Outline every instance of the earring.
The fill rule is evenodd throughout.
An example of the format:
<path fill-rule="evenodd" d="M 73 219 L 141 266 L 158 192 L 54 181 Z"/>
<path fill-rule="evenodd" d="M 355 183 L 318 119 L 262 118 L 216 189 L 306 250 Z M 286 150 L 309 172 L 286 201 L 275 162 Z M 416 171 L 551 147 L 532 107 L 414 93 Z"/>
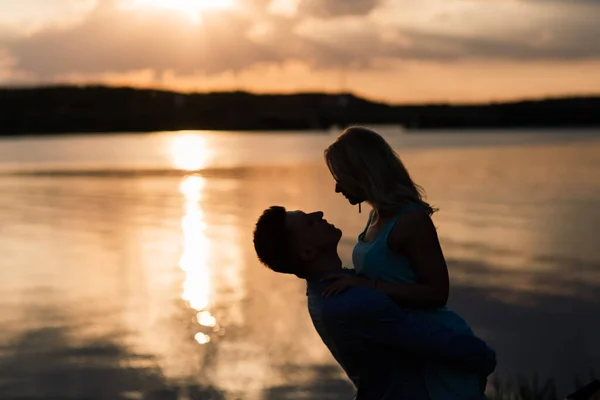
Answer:
<path fill-rule="evenodd" d="M 361 204 L 363 203 L 358 203 L 359 214 L 360 212 L 361 214 Z"/>

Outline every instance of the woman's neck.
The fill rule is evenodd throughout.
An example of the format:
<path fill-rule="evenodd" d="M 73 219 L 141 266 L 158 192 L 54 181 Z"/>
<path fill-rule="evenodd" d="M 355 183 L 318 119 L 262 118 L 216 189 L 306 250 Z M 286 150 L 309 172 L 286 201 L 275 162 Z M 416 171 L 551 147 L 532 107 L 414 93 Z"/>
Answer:
<path fill-rule="evenodd" d="M 372 226 L 382 220 L 386 220 L 394 216 L 396 214 L 392 211 L 386 210 L 382 210 L 375 206 L 371 205 L 372 209 L 374 213 L 374 217 L 371 222 Z"/>

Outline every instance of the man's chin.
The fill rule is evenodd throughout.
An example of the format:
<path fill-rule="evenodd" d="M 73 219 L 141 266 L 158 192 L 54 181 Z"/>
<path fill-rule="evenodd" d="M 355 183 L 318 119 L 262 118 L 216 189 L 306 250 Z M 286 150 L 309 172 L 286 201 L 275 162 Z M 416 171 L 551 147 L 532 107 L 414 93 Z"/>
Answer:
<path fill-rule="evenodd" d="M 338 244 L 341 239 L 343 235 L 343 233 L 341 229 L 337 228 L 335 228 L 337 235 L 337 243 L 338 241 Z"/>

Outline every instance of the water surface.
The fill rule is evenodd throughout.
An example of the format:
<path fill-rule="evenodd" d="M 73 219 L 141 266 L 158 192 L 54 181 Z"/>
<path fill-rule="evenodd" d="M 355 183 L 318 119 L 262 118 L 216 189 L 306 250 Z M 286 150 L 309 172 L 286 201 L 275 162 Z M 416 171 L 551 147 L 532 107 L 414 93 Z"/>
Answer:
<path fill-rule="evenodd" d="M 339 250 L 348 267 L 352 245 L 367 219 L 332 190 L 334 184 L 322 161 L 322 151 L 336 135 L 312 133 L 276 134 L 183 132 L 127 135 L 72 136 L 4 140 L 0 142 L 0 328 L 0 397 L 141 398 L 146 392 L 166 398 L 178 391 L 181 398 L 248 399 L 347 399 L 353 391 L 312 326 L 306 310 L 304 284 L 296 278 L 275 274 L 258 265 L 250 238 L 257 216 L 267 207 L 276 203 L 292 209 L 321 210 L 345 232 Z M 574 376 L 587 378 L 589 369 L 600 366 L 600 256 L 597 231 L 600 221 L 600 131 L 494 132 L 406 134 L 389 127 L 380 129 L 398 151 L 417 182 L 427 190 L 429 200 L 441 210 L 434 218 L 451 274 L 451 304 L 498 353 L 500 376 L 533 375 L 558 379 L 562 393 L 571 389 Z"/>

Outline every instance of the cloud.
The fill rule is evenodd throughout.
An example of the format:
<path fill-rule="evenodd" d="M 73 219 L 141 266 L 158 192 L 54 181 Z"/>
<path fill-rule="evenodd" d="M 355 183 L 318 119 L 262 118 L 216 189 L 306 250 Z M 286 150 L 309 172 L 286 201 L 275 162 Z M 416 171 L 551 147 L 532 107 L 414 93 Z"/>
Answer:
<path fill-rule="evenodd" d="M 455 0 L 453 5 L 446 1 L 424 3 L 412 0 L 382 2 L 377 0 L 301 0 L 294 15 L 273 15 L 267 11 L 273 3 L 267 0 L 240 0 L 244 9 L 204 15 L 203 24 L 195 25 L 179 13 L 149 8 L 123 9 L 117 0 L 99 0 L 78 24 L 60 25 L 53 24 L 32 34 L 19 36 L 0 32 L 0 48 L 4 49 L 4 59 L 11 60 L 10 71 L 42 81 L 51 81 L 67 76 L 125 76 L 143 71 L 144 80 L 167 73 L 181 76 L 196 74 L 214 75 L 251 69 L 260 65 L 281 65 L 299 60 L 314 69 L 372 68 L 388 61 L 420 61 L 443 62 L 475 59 L 513 61 L 517 62 L 600 59 L 600 27 L 595 16 L 600 12 L 600 2 L 554 3 L 554 7 L 531 0 L 494 2 L 504 4 L 497 6 L 474 0 Z M 4 80 L 8 79 L 7 67 L 2 67 Z"/>
<path fill-rule="evenodd" d="M 154 69 L 159 72 L 170 71 L 180 74 L 188 74 L 199 71 L 209 74 L 216 74 L 225 71 L 239 71 L 258 64 L 281 63 L 292 60 L 303 60 L 315 66 L 331 65 L 350 60 L 355 57 L 352 53 L 328 43 L 295 34 L 294 27 L 286 17 L 263 15 L 257 20 L 254 15 L 232 12 L 204 16 L 202 25 L 194 25 L 179 13 L 148 9 L 123 10 L 105 0 L 84 22 L 76 26 L 48 28 L 26 37 L 5 39 L 4 43 L 18 62 L 18 68 L 46 80 L 68 75 L 96 74 Z"/>
<path fill-rule="evenodd" d="M 299 14 L 318 17 L 327 18 L 346 16 L 350 15 L 357 16 L 362 16 L 366 15 L 383 3 L 381 0 L 346 0 L 342 1 L 338 0 L 301 0 L 298 5 L 297 10 Z"/>
<path fill-rule="evenodd" d="M 466 37 L 424 33 L 420 32 L 403 32 L 412 43 L 409 53 L 400 50 L 396 53 L 398 57 L 406 57 L 414 59 L 438 60 L 442 61 L 472 59 L 503 60 L 511 60 L 517 62 L 540 61 L 562 61 L 596 59 L 600 58 L 600 43 L 592 39 L 599 34 L 596 28 L 577 31 L 561 28 L 537 32 L 528 37 L 524 37 L 520 40 L 506 40 L 490 37 Z"/>
<path fill-rule="evenodd" d="M 0 36 L 4 36 L 8 34 L 29 34 L 51 26 L 60 26 L 74 25 L 83 21 L 88 13 L 98 6 L 98 0 L 21 0 L 17 1 L 11 0 L 0 0 L 0 31 Z"/>
<path fill-rule="evenodd" d="M 97 73 L 111 71 L 124 71 L 151 68 L 158 70 L 174 69 L 183 73 L 201 69 L 209 73 L 226 69 L 238 69 L 257 60 L 274 60 L 246 37 L 245 32 L 250 28 L 250 22 L 234 15 L 228 16 L 226 21 L 217 15 L 206 18 L 202 25 L 194 25 L 180 14 L 161 10 L 141 10 L 121 11 L 114 8 L 103 7 L 98 9 L 83 23 L 75 27 L 46 29 L 31 36 L 10 41 L 8 46 L 12 54 L 18 59 L 20 68 L 46 78 L 69 73 Z"/>

